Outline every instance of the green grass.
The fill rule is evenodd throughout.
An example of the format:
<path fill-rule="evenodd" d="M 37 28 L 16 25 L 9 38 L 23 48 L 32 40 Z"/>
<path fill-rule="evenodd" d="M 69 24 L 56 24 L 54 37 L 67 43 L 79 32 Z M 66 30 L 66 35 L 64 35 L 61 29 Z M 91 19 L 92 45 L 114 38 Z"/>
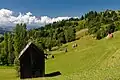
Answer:
<path fill-rule="evenodd" d="M 54 77 L 42 78 L 37 78 L 32 80 L 120 80 L 120 36 L 120 32 L 116 32 L 115 34 L 114 32 L 114 38 L 110 39 L 107 39 L 105 38 L 101 40 L 94 40 L 91 36 L 87 36 L 83 37 L 79 40 L 65 44 L 61 47 L 63 47 L 67 45 L 68 51 L 69 52 L 65 53 L 62 51 L 57 50 L 55 51 L 50 52 L 55 55 L 55 57 L 54 59 L 50 59 L 46 61 L 46 73 L 52 73 L 50 72 L 60 71 L 62 75 Z M 10 67 L 0 67 L 0 80 L 17 80 L 18 78 L 17 79 L 15 74 L 16 74 L 14 69 Z M 73 49 L 72 46 L 75 43 L 79 44 L 77 45 L 79 46 Z"/>
<path fill-rule="evenodd" d="M 81 30 L 76 32 L 76 39 L 80 39 L 82 37 L 87 35 L 88 33 L 88 29 L 83 29 Z"/>

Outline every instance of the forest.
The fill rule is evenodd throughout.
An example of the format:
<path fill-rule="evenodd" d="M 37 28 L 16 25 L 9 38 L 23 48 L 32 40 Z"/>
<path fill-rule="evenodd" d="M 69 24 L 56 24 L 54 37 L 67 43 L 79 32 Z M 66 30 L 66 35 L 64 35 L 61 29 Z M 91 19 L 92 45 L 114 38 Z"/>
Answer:
<path fill-rule="evenodd" d="M 93 35 L 94 38 L 98 40 L 99 40 L 107 36 L 108 33 L 112 33 L 116 31 L 120 30 L 120 13 L 119 9 L 118 11 L 108 10 L 106 10 L 102 12 L 92 11 L 90 11 L 84 15 L 81 16 L 81 18 L 71 18 L 67 20 L 63 20 L 58 22 L 56 22 L 42 26 L 39 28 L 38 28 L 27 30 L 27 25 L 24 23 L 16 24 L 16 25 L 13 30 L 14 31 L 6 32 L 5 32 L 3 36 L 0 36 L 0 65 L 4 65 L 9 66 L 14 65 L 14 62 L 15 64 L 18 57 L 18 56 L 22 50 L 26 45 L 30 41 L 37 45 L 40 49 L 45 50 L 52 51 L 52 48 L 56 46 L 60 47 L 63 44 L 77 40 L 76 39 L 76 32 L 81 30 L 84 29 L 88 29 L 88 34 L 86 35 Z"/>

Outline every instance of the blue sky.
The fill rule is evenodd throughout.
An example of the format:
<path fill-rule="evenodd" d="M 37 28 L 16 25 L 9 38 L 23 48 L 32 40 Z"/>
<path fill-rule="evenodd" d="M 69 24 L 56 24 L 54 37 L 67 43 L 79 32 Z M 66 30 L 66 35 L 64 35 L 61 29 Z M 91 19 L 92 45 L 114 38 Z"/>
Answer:
<path fill-rule="evenodd" d="M 103 11 L 107 9 L 118 10 L 120 9 L 120 0 L 0 0 L 0 27 L 8 27 L 8 25 L 10 26 L 14 26 L 18 23 L 25 23 L 29 26 L 34 27 L 38 27 L 43 26 L 47 24 L 59 21 L 68 19 L 72 17 L 79 17 L 84 14 L 90 11 L 90 10 L 97 11 Z"/>
<path fill-rule="evenodd" d="M 33 15 L 40 16 L 48 16 L 52 17 L 63 16 L 80 16 L 80 15 L 85 13 L 91 10 L 101 11 L 107 9 L 114 9 L 112 10 L 120 9 L 120 0 L 0 0 L 0 8 L 6 8 L 11 10 L 17 13 L 18 12 L 23 12 L 21 13 L 30 12 L 28 11 L 32 12 Z"/>

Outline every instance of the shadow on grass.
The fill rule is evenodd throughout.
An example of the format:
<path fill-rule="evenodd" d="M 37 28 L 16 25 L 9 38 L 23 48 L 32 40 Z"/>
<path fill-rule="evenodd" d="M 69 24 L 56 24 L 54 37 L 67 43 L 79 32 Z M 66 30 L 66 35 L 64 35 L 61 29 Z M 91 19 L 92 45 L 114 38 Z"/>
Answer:
<path fill-rule="evenodd" d="M 29 79 L 36 78 L 49 77 L 53 77 L 61 75 L 60 71 L 55 71 L 57 72 L 48 73 L 50 74 L 45 74 L 44 76 L 36 75 L 32 76 L 22 77 L 19 79 Z"/>
<path fill-rule="evenodd" d="M 44 78 L 45 77 L 53 77 L 61 75 L 60 71 L 55 71 L 57 72 L 48 73 L 50 74 L 45 74 Z"/>

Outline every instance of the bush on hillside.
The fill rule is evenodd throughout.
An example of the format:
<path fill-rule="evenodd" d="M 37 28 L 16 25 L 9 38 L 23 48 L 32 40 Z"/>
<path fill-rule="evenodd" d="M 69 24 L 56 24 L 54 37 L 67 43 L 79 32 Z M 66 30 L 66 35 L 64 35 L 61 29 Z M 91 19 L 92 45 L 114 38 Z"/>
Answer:
<path fill-rule="evenodd" d="M 14 63 L 15 69 L 17 73 L 17 77 L 21 76 L 20 75 L 20 62 L 18 58 L 16 57 L 14 61 Z"/>

